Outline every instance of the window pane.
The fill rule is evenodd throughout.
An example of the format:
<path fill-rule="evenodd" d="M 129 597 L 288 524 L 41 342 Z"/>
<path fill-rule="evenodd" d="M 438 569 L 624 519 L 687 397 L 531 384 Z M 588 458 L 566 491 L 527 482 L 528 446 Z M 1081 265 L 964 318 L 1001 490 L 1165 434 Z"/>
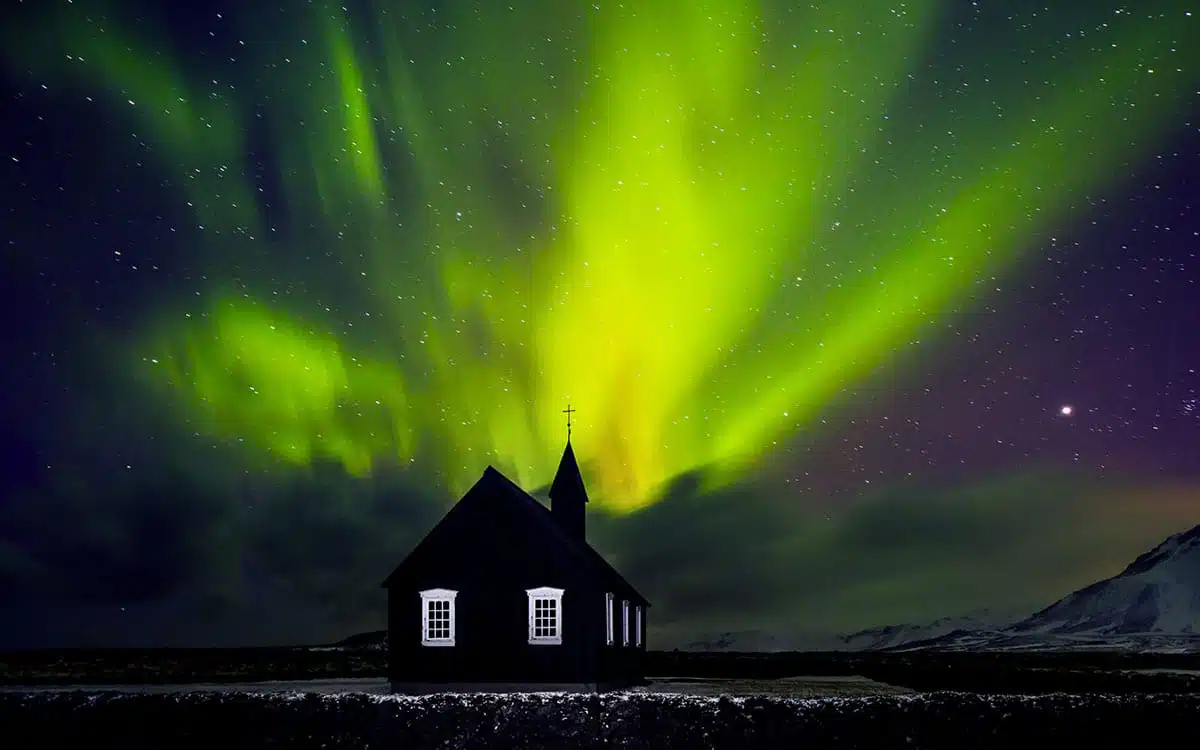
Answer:
<path fill-rule="evenodd" d="M 558 603 L 556 599 L 538 598 L 533 600 L 534 617 L 533 622 L 533 637 L 538 638 L 552 638 L 557 636 L 557 615 Z"/>
<path fill-rule="evenodd" d="M 447 599 L 428 599 L 426 603 L 425 632 L 425 639 L 431 641 L 452 639 L 451 626 L 451 601 Z"/>

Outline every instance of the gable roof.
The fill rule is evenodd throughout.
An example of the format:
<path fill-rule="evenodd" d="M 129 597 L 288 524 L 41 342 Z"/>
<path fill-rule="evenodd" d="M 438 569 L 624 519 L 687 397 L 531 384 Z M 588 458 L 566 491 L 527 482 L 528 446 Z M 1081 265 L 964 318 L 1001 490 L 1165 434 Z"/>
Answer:
<path fill-rule="evenodd" d="M 640 603 L 649 606 L 648 600 L 613 567 L 608 561 L 585 540 L 574 539 L 565 532 L 554 519 L 549 508 L 540 502 L 501 473 L 489 466 L 484 473 L 492 472 L 506 485 L 510 493 L 514 495 L 523 507 L 527 508 L 550 533 L 563 540 L 565 544 L 581 557 L 584 564 L 593 568 L 604 582 L 615 587 L 628 589 Z"/>
<path fill-rule="evenodd" d="M 520 513 L 541 532 L 557 540 L 583 567 L 591 572 L 608 587 L 631 592 L 636 602 L 649 607 L 649 601 L 585 540 L 576 540 L 563 531 L 548 508 L 493 467 L 489 465 L 469 493 L 485 483 L 494 486 L 506 500 L 511 502 L 511 508 Z M 385 589 L 406 565 L 439 531 L 447 521 L 463 507 L 461 499 L 417 545 L 383 582 Z"/>

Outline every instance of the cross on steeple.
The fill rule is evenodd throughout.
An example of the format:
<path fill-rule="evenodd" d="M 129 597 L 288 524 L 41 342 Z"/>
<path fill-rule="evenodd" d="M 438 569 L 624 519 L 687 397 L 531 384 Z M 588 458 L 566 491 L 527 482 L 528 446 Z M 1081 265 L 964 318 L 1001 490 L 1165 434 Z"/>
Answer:
<path fill-rule="evenodd" d="M 576 410 L 571 407 L 569 402 L 567 408 L 562 411 L 567 415 L 567 422 L 568 442 L 570 441 L 571 435 L 572 415 Z"/>
<path fill-rule="evenodd" d="M 565 532 L 572 538 L 583 541 L 586 536 L 586 505 L 588 501 L 587 493 L 571 443 L 572 416 L 576 410 L 568 402 L 567 408 L 561 411 L 567 415 L 568 438 L 562 456 L 550 487 L 551 515 Z"/>

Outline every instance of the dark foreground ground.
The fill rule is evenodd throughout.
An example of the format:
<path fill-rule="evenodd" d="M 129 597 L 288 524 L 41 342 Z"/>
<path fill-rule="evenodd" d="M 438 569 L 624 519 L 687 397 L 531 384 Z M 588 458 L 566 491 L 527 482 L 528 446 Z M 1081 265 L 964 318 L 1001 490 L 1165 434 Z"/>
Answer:
<path fill-rule="evenodd" d="M 1157 696 L 1053 695 L 1030 697 L 937 693 L 907 696 L 815 699 L 702 697 L 623 693 L 601 695 L 439 695 L 411 698 L 349 694 L 335 696 L 295 693 L 189 693 L 152 695 L 50 691 L 38 693 L 0 693 L 0 727 L 8 747 L 38 747 L 200 750 L 274 747 L 352 750 L 371 748 L 630 748 L 746 750 L 753 748 L 889 748 L 973 750 L 1042 746 L 1096 749 L 1133 747 L 1155 739 L 1191 736 L 1200 707 L 1200 695 Z"/>
<path fill-rule="evenodd" d="M 951 691 L 994 694 L 1103 693 L 1116 695 L 1142 693 L 1200 693 L 1200 654 L 1056 653 L 776 653 L 737 654 L 729 653 L 650 652 L 647 672 L 652 677 L 769 681 L 799 677 L 814 678 L 855 677 L 918 692 Z M 322 680 L 380 679 L 385 675 L 385 654 L 378 650 L 271 649 L 56 650 L 0 653 L 0 686 L 173 684 Z"/>

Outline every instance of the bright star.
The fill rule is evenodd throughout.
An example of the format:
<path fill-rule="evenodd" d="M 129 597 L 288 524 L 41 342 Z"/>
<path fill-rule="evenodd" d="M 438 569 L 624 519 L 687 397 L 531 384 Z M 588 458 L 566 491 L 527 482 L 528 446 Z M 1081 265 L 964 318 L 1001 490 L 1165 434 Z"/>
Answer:
<path fill-rule="evenodd" d="M 1064 405 L 1060 407 L 1059 412 L 1061 416 L 1070 417 L 1073 413 L 1073 407 L 1070 405 Z"/>

